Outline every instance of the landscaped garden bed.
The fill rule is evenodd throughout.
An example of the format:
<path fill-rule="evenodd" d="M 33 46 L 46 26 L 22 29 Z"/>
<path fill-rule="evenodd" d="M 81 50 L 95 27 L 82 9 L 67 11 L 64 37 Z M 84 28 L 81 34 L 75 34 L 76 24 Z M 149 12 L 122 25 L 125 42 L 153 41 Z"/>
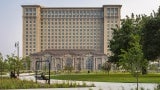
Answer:
<path fill-rule="evenodd" d="M 90 85 L 86 85 L 84 82 L 81 86 L 79 83 L 75 83 L 67 82 L 69 83 L 65 82 L 63 83 L 59 83 L 49 84 L 51 85 L 44 83 L 36 83 L 32 81 L 23 80 L 17 79 L 4 78 L 0 78 L 1 79 L 0 82 L 0 89 L 23 89 L 38 88 L 63 88 L 78 87 L 93 87 L 94 85 L 95 84 Z"/>

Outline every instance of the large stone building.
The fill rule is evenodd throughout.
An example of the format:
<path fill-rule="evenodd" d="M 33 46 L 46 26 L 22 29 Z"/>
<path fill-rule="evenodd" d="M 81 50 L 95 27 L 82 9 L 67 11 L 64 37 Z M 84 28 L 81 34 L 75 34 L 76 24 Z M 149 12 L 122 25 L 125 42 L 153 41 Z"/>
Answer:
<path fill-rule="evenodd" d="M 23 11 L 23 56 L 27 56 L 38 52 L 42 52 L 46 50 L 46 49 L 59 50 L 77 50 L 78 53 L 80 49 L 81 50 L 92 50 L 97 53 L 106 54 L 106 55 L 110 54 L 109 49 L 109 40 L 112 39 L 112 32 L 113 32 L 111 28 L 113 28 L 120 25 L 120 13 L 121 5 L 105 5 L 102 7 L 45 7 L 38 5 L 22 5 Z"/>

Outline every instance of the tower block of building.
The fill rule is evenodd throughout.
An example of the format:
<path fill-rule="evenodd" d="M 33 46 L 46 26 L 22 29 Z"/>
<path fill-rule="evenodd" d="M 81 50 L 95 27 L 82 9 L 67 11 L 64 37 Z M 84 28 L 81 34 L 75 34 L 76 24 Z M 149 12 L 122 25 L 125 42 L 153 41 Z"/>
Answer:
<path fill-rule="evenodd" d="M 113 32 L 111 28 L 115 28 L 117 24 L 119 26 L 120 26 L 120 22 L 121 14 L 120 16 L 121 9 L 121 5 L 104 5 L 101 7 L 45 7 L 38 5 L 22 5 L 23 13 L 23 56 L 36 55 L 35 53 L 42 52 L 47 52 L 44 50 L 54 50 L 58 52 L 57 50 L 63 51 L 74 50 L 72 51 L 82 52 L 82 50 L 87 51 L 87 52 L 91 50 L 93 54 L 93 50 L 94 52 L 95 53 L 99 53 L 96 55 L 109 55 L 110 53 L 109 41 L 113 38 L 112 34 Z"/>

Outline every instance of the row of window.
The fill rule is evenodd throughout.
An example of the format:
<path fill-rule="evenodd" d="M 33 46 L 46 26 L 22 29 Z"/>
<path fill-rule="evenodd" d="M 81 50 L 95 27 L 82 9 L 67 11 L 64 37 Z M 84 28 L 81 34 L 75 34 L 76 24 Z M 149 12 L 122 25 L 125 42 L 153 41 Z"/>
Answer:
<path fill-rule="evenodd" d="M 50 35 L 55 35 L 56 37 L 55 38 L 57 38 L 58 35 L 60 39 L 61 37 L 65 37 L 66 36 L 68 38 L 68 37 L 73 37 L 74 38 L 74 37 L 81 37 L 84 36 L 85 37 L 86 36 L 86 37 L 91 35 L 93 35 L 93 33 L 87 32 L 87 33 L 80 33 L 80 32 L 79 33 L 41 33 L 42 36 L 44 37 L 47 37 L 47 36 L 50 37 Z M 94 33 L 94 35 L 100 35 L 99 33 Z M 73 35 L 73 36 L 68 36 L 68 35 Z M 32 32 L 29 33 L 32 34 Z M 77 35 L 80 35 L 80 36 L 77 36 Z M 62 34 L 63 36 L 61 36 Z M 25 33 L 28 34 L 28 33 Z M 76 36 L 75 36 L 76 35 Z M 54 38 L 54 37 L 53 38 Z"/>
<path fill-rule="evenodd" d="M 118 16 L 118 8 L 107 8 L 107 16 Z"/>
<path fill-rule="evenodd" d="M 56 45 L 54 46 L 59 45 L 57 46 L 62 45 L 67 45 L 65 46 L 70 45 L 77 45 L 75 46 L 79 45 L 86 46 L 84 45 L 89 45 L 94 46 L 95 45 L 99 45 L 99 43 L 91 43 L 93 42 L 87 43 L 89 42 L 83 43 L 85 42 L 81 43 L 83 42 L 77 43 L 69 43 L 65 42 L 67 43 L 42 43 L 40 44 L 44 46 L 47 45 L 45 46 Z"/>
<path fill-rule="evenodd" d="M 27 15 L 31 16 L 35 16 L 36 14 L 36 8 L 25 8 L 24 15 L 26 15 L 29 16 Z"/>
<path fill-rule="evenodd" d="M 79 18 L 47 18 L 49 19 L 45 18 L 41 18 L 41 21 L 48 21 L 46 22 L 55 21 L 64 21 L 62 22 L 67 21 L 103 21 L 103 17 L 102 19 L 96 18 L 90 18 L 92 19 L 88 18 L 87 19 Z M 29 21 L 34 21 L 35 22 L 36 21 L 36 17 L 25 17 L 24 20 Z"/>
<path fill-rule="evenodd" d="M 41 32 L 46 33 L 48 31 L 49 32 L 62 33 L 72 33 L 70 32 L 75 33 L 83 33 L 81 32 L 85 33 L 89 33 L 88 32 L 92 33 L 96 32 L 94 33 L 103 32 L 103 29 L 41 29 Z"/>
<path fill-rule="evenodd" d="M 98 40 L 102 40 L 100 38 L 94 39 L 89 39 L 85 38 L 87 39 L 47 39 L 49 40 L 45 39 L 40 40 L 43 42 L 56 42 L 54 43 L 59 42 L 67 42 L 65 43 L 70 42 L 79 42 L 77 43 L 86 42 L 97 42 Z"/>
<path fill-rule="evenodd" d="M 31 51 L 36 51 L 36 49 L 26 49 L 26 52 Z"/>
<path fill-rule="evenodd" d="M 25 8 L 25 13 L 31 13 L 36 12 L 36 8 Z"/>
<path fill-rule="evenodd" d="M 84 45 L 86 46 L 41 46 L 41 50 L 51 49 L 55 48 L 53 49 L 99 49 L 102 47 L 98 46 L 88 46 Z M 27 47 L 26 50 L 26 55 L 29 55 L 31 53 L 35 53 L 36 51 L 36 49 L 31 47 L 29 49 L 28 46 L 25 47 Z M 32 49 L 31 50 L 31 48 L 32 48 Z"/>
<path fill-rule="evenodd" d="M 36 35 L 30 35 L 28 34 L 27 33 L 26 38 L 29 38 L 34 37 L 35 39 Z"/>
<path fill-rule="evenodd" d="M 74 38 L 76 39 L 41 39 L 41 42 L 44 42 L 40 44 L 42 44 L 46 42 L 50 42 L 51 43 L 52 42 L 56 43 L 59 42 L 59 43 L 62 42 L 60 43 L 67 42 L 65 43 L 71 42 L 75 43 L 74 42 L 80 43 L 85 42 L 83 43 L 92 42 L 96 42 L 97 43 L 101 41 L 101 38 L 91 39 L 87 38 L 79 39 Z M 26 38 L 26 42 L 25 40 L 26 44 L 36 44 L 36 39 L 30 38 Z M 109 35 L 108 34 L 108 36 L 109 36 Z M 49 44 L 49 43 L 48 43 L 48 44 Z"/>
<path fill-rule="evenodd" d="M 41 21 L 47 21 L 45 22 L 56 21 L 60 21 L 58 22 L 63 21 L 63 22 L 68 21 L 73 21 L 71 22 L 76 21 L 86 21 L 84 22 L 90 21 L 90 22 L 94 21 L 99 22 L 97 21 L 102 22 L 103 20 L 104 19 L 91 18 L 93 19 L 88 18 L 86 19 L 80 18 L 74 19 L 76 18 L 61 18 L 63 19 L 59 18 L 54 18 L 48 19 L 44 18 L 46 19 L 42 18 L 41 17 Z M 32 18 L 26 18 L 26 20 L 32 20 Z M 33 20 L 34 20 L 34 19 L 33 18 Z"/>
<path fill-rule="evenodd" d="M 24 24 L 27 26 L 25 27 L 36 27 L 36 24 L 27 24 L 28 23 Z"/>
<path fill-rule="evenodd" d="M 97 37 L 93 39 L 93 37 L 92 36 L 89 37 L 89 36 L 83 38 L 80 36 L 80 37 L 77 37 L 78 36 L 74 37 L 74 39 L 65 39 L 65 37 L 62 37 L 62 39 L 58 39 L 55 37 L 51 39 L 47 39 L 45 37 L 41 39 L 41 42 L 68 42 L 68 41 L 70 42 L 73 41 L 73 42 L 84 42 L 87 41 L 87 42 L 93 42 L 94 41 L 94 42 L 97 42 L 98 40 L 101 40 L 101 38 L 100 37 Z M 26 40 L 26 44 L 28 44 L 28 41 L 34 41 L 33 44 L 35 44 L 36 39 L 35 38 L 32 38 L 30 37 L 30 38 L 27 38 L 25 39 Z M 109 37 L 110 35 L 107 35 Z M 29 43 L 32 44 L 32 42 Z M 68 38 L 67 36 L 66 38 Z M 80 40 L 79 38 L 81 38 Z M 112 36 L 112 35 L 111 35 Z M 73 37 L 72 38 L 73 38 Z"/>
<path fill-rule="evenodd" d="M 26 48 L 30 48 L 35 49 L 37 47 L 34 45 L 26 45 Z"/>
<path fill-rule="evenodd" d="M 41 22 L 41 25 L 75 25 L 79 26 L 83 24 L 84 25 L 97 25 L 101 24 L 102 26 L 103 22 L 95 22 L 97 21 L 93 22 L 88 22 L 90 21 L 86 22 L 53 22 L 55 21 L 51 22 L 45 21 L 46 22 Z"/>
<path fill-rule="evenodd" d="M 36 34 L 36 31 L 29 31 L 31 32 L 27 31 L 26 30 L 26 34 Z"/>
<path fill-rule="evenodd" d="M 68 46 L 53 46 L 55 47 L 51 46 L 47 46 L 45 47 L 41 47 L 41 50 L 51 49 L 55 48 L 53 49 L 98 49 L 102 47 L 98 47 L 94 46 L 96 47 L 92 46 L 72 46 L 74 47 Z"/>
<path fill-rule="evenodd" d="M 36 31 L 35 30 L 37 29 L 34 27 L 26 27 L 25 31 L 26 30 Z"/>
<path fill-rule="evenodd" d="M 63 43 L 64 42 L 68 43 L 69 42 L 74 42 L 72 43 L 77 42 L 77 43 L 88 42 L 97 42 L 102 39 L 98 38 L 96 39 L 68 39 L 70 40 L 66 39 L 67 40 L 63 39 L 60 39 L 56 40 L 58 39 L 53 40 L 55 39 L 50 40 L 52 39 L 45 40 L 47 39 L 41 39 L 41 42 L 52 42 L 57 43 L 57 42 L 61 43 L 59 42 Z"/>
<path fill-rule="evenodd" d="M 56 26 L 55 27 L 55 29 L 61 28 L 63 29 L 67 28 L 76 29 L 83 29 L 81 28 L 88 29 L 94 29 L 95 28 L 100 29 L 104 27 L 100 25 L 96 26 L 79 26 L 78 28 L 74 26 L 69 26 L 65 25 L 67 26 Z M 48 26 L 49 27 L 45 26 L 41 26 L 41 28 L 46 29 L 50 28 L 53 29 L 54 29 L 53 27 L 55 26 L 51 26 L 52 27 Z"/>
<path fill-rule="evenodd" d="M 36 13 L 25 13 L 26 16 L 36 16 Z"/>
<path fill-rule="evenodd" d="M 64 33 L 66 34 L 62 33 L 63 36 L 61 36 L 61 33 L 57 34 L 58 33 L 52 33 L 52 34 L 50 33 L 46 34 L 45 32 L 44 34 L 42 32 L 41 35 L 42 35 L 41 38 L 45 37 L 43 38 L 48 38 L 46 37 L 51 38 L 90 38 L 88 37 L 92 38 L 96 38 L 102 35 L 104 35 L 99 33 L 94 33 L 94 37 L 92 33 L 82 33 L 84 34 L 80 33 L 71 33 L 73 34 L 69 33 Z M 28 33 L 27 31 L 26 36 L 27 37 L 35 37 L 37 36 L 33 33 L 32 35 L 32 32 Z M 106 31 L 108 32 L 110 31 Z M 109 34 L 111 33 L 107 33 Z M 52 36 L 52 35 L 53 35 L 55 36 Z M 68 36 L 69 35 L 71 36 Z M 80 36 L 77 36 L 78 35 Z"/>
<path fill-rule="evenodd" d="M 96 35 L 98 36 L 94 35 L 96 36 L 90 35 L 83 36 L 85 35 L 81 36 L 76 36 L 78 35 L 74 36 L 51 36 L 53 35 L 49 36 L 49 35 L 44 36 L 44 35 L 40 37 L 42 38 L 48 38 L 55 39 L 53 38 L 58 39 L 58 38 L 61 39 L 61 38 L 64 39 L 62 38 L 69 39 L 70 38 L 74 40 L 74 39 L 78 38 L 81 39 L 84 38 L 82 39 L 89 38 L 98 38 L 102 35 Z M 27 37 L 28 37 L 28 36 L 27 35 Z"/>
<path fill-rule="evenodd" d="M 26 38 L 26 42 L 29 41 L 36 41 L 35 37 L 34 39 L 32 38 Z M 35 45 L 35 42 L 34 43 Z"/>
<path fill-rule="evenodd" d="M 98 17 L 96 16 L 101 17 L 103 17 L 103 11 L 101 10 L 57 10 L 53 9 L 51 10 L 42 10 L 41 12 L 41 16 L 44 17 L 75 17 L 79 16 L 84 17 L 84 16 L 93 17 Z M 110 16 L 110 15 L 113 16 L 118 16 L 118 8 L 107 8 L 107 15 Z M 26 8 L 25 11 L 25 15 L 36 15 L 36 8 Z"/>
<path fill-rule="evenodd" d="M 42 18 L 103 18 L 103 15 L 70 15 L 67 14 L 63 15 L 41 15 Z M 37 15 L 35 14 L 28 14 L 31 15 Z M 27 12 L 26 15 L 28 15 Z"/>
<path fill-rule="evenodd" d="M 71 9 L 73 10 L 69 9 L 71 10 L 65 9 L 61 10 L 51 9 L 45 10 L 47 9 L 42 9 L 41 14 L 44 15 L 103 15 L 103 10 L 99 9 L 100 10 L 88 10 L 82 9 L 84 10 L 80 10 L 74 9 L 76 10 Z"/>
<path fill-rule="evenodd" d="M 34 45 L 37 43 L 35 41 L 31 42 L 27 42 L 26 40 L 26 45 L 30 44 L 31 46 L 31 44 Z"/>

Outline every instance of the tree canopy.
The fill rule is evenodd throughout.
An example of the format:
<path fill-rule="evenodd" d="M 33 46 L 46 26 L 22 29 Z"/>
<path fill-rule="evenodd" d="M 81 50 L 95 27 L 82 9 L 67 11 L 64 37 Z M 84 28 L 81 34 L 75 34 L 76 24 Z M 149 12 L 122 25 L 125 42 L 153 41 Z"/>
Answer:
<path fill-rule="evenodd" d="M 130 19 L 127 15 L 126 19 L 123 19 L 121 25 L 121 27 L 118 27 L 113 29 L 114 33 L 113 34 L 113 38 L 110 42 L 110 49 L 113 54 L 109 58 L 111 62 L 113 62 L 118 63 L 120 59 L 119 55 L 123 54 L 122 53 L 122 48 L 125 51 L 129 50 L 131 47 L 132 46 L 128 43 L 131 42 L 133 38 L 131 37 L 132 33 L 134 36 L 135 34 L 139 35 L 140 39 L 140 45 L 142 45 L 142 49 L 144 57 L 145 58 L 148 60 L 155 60 L 159 58 L 160 58 L 160 8 L 159 8 L 157 13 L 155 12 L 151 13 L 151 15 L 150 16 L 144 15 L 136 15 L 135 17 L 133 13 L 131 16 L 131 18 Z"/>
<path fill-rule="evenodd" d="M 154 15 L 149 16 L 145 21 L 142 31 L 142 41 L 143 51 L 145 58 L 147 58 L 149 60 L 154 60 L 158 58 L 160 58 L 160 7 L 157 13 L 154 13 Z"/>
<path fill-rule="evenodd" d="M 110 58 L 110 61 L 113 62 L 119 62 L 119 58 L 120 60 L 119 55 L 123 54 L 122 53 L 121 50 L 122 49 L 126 51 L 132 46 L 128 43 L 131 42 L 133 38 L 132 39 L 131 34 L 135 34 L 135 33 L 139 34 L 140 32 L 140 30 L 138 29 L 136 29 L 140 26 L 138 25 L 140 20 L 139 18 L 134 19 L 134 15 L 132 13 L 132 18 L 127 17 L 127 19 L 123 19 L 121 25 L 121 26 L 119 29 L 118 27 L 113 29 L 114 33 L 113 34 L 113 38 L 110 42 L 110 50 L 111 50 L 113 54 Z M 134 25 L 137 24 L 137 26 Z"/>

